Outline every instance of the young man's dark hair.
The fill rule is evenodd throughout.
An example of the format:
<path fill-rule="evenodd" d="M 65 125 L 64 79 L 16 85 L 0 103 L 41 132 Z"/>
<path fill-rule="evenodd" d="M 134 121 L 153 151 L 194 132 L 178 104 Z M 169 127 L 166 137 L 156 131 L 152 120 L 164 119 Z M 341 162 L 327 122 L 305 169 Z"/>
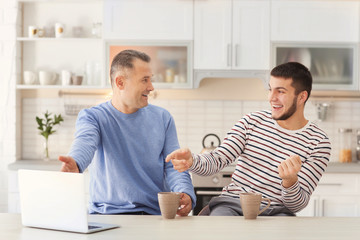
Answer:
<path fill-rule="evenodd" d="M 310 95 L 312 88 L 312 76 L 310 72 L 307 67 L 306 67 L 300 63 L 296 62 L 289 62 L 277 66 L 270 72 L 271 76 L 276 77 L 282 77 L 286 79 L 292 79 L 292 85 L 295 89 L 295 93 L 297 96 L 300 92 L 305 91 L 309 94 L 305 102 L 307 101 L 310 96 Z"/>

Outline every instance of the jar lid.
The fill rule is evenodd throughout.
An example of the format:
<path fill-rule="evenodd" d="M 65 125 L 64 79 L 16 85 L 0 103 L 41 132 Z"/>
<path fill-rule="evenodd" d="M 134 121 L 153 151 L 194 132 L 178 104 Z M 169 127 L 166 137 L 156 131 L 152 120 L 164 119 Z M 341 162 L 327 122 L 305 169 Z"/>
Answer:
<path fill-rule="evenodd" d="M 350 128 L 340 128 L 339 131 L 341 133 L 351 133 L 352 131 L 352 129 Z"/>

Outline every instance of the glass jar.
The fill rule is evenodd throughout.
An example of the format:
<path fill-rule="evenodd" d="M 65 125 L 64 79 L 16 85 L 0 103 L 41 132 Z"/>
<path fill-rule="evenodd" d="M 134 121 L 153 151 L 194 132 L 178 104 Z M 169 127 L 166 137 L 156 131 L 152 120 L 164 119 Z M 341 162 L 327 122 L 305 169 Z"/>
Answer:
<path fill-rule="evenodd" d="M 360 161 L 360 129 L 358 129 L 357 132 L 357 140 L 356 155 L 356 159 L 359 163 Z"/>
<path fill-rule="evenodd" d="M 343 163 L 347 163 L 352 162 L 352 150 L 351 146 L 352 138 L 352 129 L 346 128 L 340 128 L 339 131 L 340 147 L 339 158 L 339 162 Z"/>

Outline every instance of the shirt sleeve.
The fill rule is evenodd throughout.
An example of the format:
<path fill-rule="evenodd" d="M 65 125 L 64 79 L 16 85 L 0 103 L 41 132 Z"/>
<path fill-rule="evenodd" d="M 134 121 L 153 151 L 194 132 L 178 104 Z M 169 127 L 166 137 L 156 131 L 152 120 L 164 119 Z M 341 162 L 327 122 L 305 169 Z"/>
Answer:
<path fill-rule="evenodd" d="M 227 136 L 220 145 L 214 150 L 209 153 L 203 154 L 193 154 L 194 163 L 189 170 L 199 175 L 205 176 L 209 176 L 214 174 L 218 172 L 233 162 L 237 160 L 237 159 L 243 151 L 244 147 L 245 147 L 246 137 L 247 122 L 244 117 L 243 119 L 239 120 L 228 133 Z"/>
<path fill-rule="evenodd" d="M 282 199 L 283 203 L 287 208 L 293 212 L 298 212 L 306 207 L 310 199 L 312 193 L 315 189 L 318 183 L 328 164 L 330 158 L 331 146 L 329 139 L 325 136 L 314 149 L 308 158 L 304 160 L 300 171 L 298 174 L 298 180 L 292 187 L 286 188 L 281 185 L 282 189 Z"/>
<path fill-rule="evenodd" d="M 94 116 L 90 113 L 89 109 L 85 109 L 80 111 L 76 124 L 75 138 L 72 144 L 70 151 L 68 155 L 74 158 L 79 168 L 79 172 L 84 172 L 93 159 L 95 152 L 100 141 L 100 133 L 99 126 Z"/>
<path fill-rule="evenodd" d="M 181 173 L 174 169 L 172 164 L 173 163 L 169 162 L 165 164 L 164 168 L 166 180 L 172 192 L 180 192 L 185 193 L 191 197 L 192 203 L 192 208 L 194 208 L 196 204 L 196 198 L 194 190 L 190 176 L 187 171 Z M 165 157 L 173 151 L 179 148 L 175 124 L 173 118 L 170 116 L 168 123 L 165 130 L 166 132 L 165 137 L 165 141 L 163 153 L 164 158 L 163 160 L 165 163 Z"/>

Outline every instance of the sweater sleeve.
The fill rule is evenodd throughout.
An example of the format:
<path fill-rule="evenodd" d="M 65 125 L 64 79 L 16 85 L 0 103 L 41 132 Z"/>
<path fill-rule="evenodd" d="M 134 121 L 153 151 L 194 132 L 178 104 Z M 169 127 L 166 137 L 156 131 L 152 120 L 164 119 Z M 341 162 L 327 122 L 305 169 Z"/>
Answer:
<path fill-rule="evenodd" d="M 298 212 L 306 207 L 310 199 L 311 195 L 318 183 L 328 164 L 330 156 L 331 149 L 331 145 L 328 138 L 324 137 L 318 144 L 314 149 L 308 158 L 304 161 L 300 171 L 298 174 L 298 181 L 292 186 L 288 188 L 282 187 L 282 199 L 283 203 L 287 208 L 293 212 Z"/>
<path fill-rule="evenodd" d="M 70 151 L 68 155 L 74 158 L 79 168 L 79 172 L 84 172 L 93 159 L 95 152 L 100 141 L 100 132 L 98 124 L 95 118 L 88 109 L 83 109 L 85 110 L 80 111 L 76 124 L 75 138 L 72 144 Z"/>

